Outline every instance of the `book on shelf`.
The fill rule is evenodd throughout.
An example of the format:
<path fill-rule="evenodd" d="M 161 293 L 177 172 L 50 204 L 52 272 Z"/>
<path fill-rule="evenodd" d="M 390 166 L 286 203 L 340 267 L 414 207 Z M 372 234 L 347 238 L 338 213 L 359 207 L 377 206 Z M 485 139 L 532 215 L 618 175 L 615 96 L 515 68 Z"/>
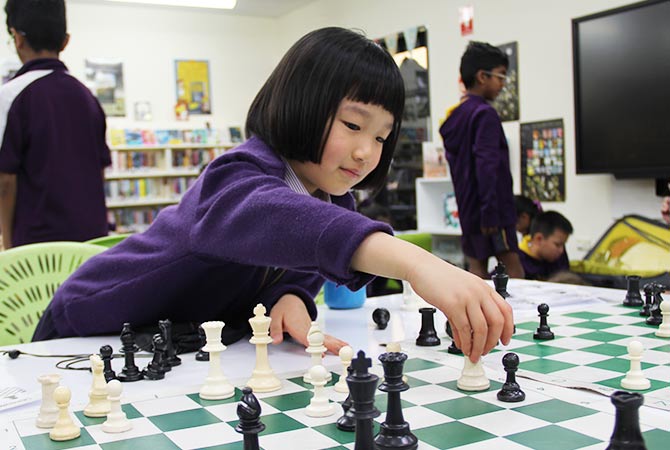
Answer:
<path fill-rule="evenodd" d="M 161 145 L 165 146 L 179 144 L 220 144 L 220 138 L 221 134 L 218 130 L 201 128 L 203 129 L 159 129 L 155 130 L 147 129 L 108 129 L 108 141 L 112 147 L 129 146 L 140 146 L 144 145 L 149 146 Z"/>

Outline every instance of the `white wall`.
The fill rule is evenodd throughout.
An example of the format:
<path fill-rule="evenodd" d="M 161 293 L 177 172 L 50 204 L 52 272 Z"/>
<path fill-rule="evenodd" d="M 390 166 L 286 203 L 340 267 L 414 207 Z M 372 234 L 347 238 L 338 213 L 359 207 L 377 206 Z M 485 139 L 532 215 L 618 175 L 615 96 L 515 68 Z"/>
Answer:
<path fill-rule="evenodd" d="M 443 0 L 342 0 L 338 1 L 320 0 L 308 6 L 280 18 L 280 28 L 290 43 L 309 30 L 328 25 L 337 25 L 363 29 L 370 38 L 377 38 L 412 26 L 425 25 L 428 31 L 429 51 L 429 65 L 434 141 L 441 142 L 438 127 L 447 107 L 456 103 L 460 96 L 457 83 L 460 57 L 468 41 L 472 39 L 498 44 L 517 41 L 519 50 L 520 108 L 520 122 L 526 122 L 563 117 L 565 127 L 566 171 L 566 203 L 545 203 L 544 208 L 558 210 L 569 218 L 576 231 L 567 246 L 571 259 L 580 258 L 611 224 L 613 220 L 625 214 L 635 213 L 659 218 L 660 200 L 654 196 L 654 180 L 635 180 L 619 181 L 608 175 L 575 175 L 571 19 L 634 2 L 623 0 L 471 0 L 465 1 Z M 503 124 L 510 143 L 515 192 L 520 192 L 519 122 L 508 122 Z M 458 20 L 458 7 L 474 5 L 474 34 L 461 38 Z"/>
<path fill-rule="evenodd" d="M 154 128 L 169 126 L 188 128 L 203 127 L 205 121 L 210 121 L 213 127 L 243 126 L 248 108 L 256 93 L 278 61 L 281 53 L 274 36 L 277 32 L 278 23 L 275 19 L 233 16 L 211 11 L 94 2 L 82 0 L 68 0 L 67 5 L 68 30 L 71 36 L 70 44 L 60 56 L 72 74 L 84 80 L 84 58 L 99 57 L 120 58 L 123 62 L 127 118 L 109 118 L 108 126 L 120 128 L 138 125 L 133 123 L 133 103 L 147 99 L 152 105 L 153 122 L 140 123 L 139 127 Z M 188 122 L 175 123 L 173 106 L 176 102 L 174 59 L 204 59 L 209 61 L 213 115 L 192 115 Z M 16 53 L 6 45 L 0 48 L 0 60 Z M 3 11 L 0 15 L 3 24 L 6 20 Z"/>
<path fill-rule="evenodd" d="M 145 127 L 201 127 L 207 119 L 217 128 L 243 124 L 249 104 L 262 84 L 288 47 L 308 30 L 330 25 L 360 28 L 374 39 L 413 26 L 424 25 L 428 28 L 431 94 L 434 140 L 439 143 L 438 125 L 447 107 L 457 102 L 459 95 L 457 83 L 459 59 L 469 39 L 477 39 L 499 44 L 517 40 L 519 48 L 521 122 L 558 118 L 564 118 L 566 141 L 566 202 L 544 205 L 562 212 L 574 223 L 575 233 L 568 246 L 571 258 L 579 258 L 616 218 L 633 212 L 657 218 L 659 206 L 652 180 L 618 181 L 607 175 L 575 175 L 571 32 L 570 19 L 632 2 L 628 0 L 464 0 L 318 0 L 279 19 L 234 16 L 219 12 L 95 3 L 90 0 L 68 0 L 68 26 L 72 39 L 62 58 L 75 76 L 83 77 L 85 57 L 117 57 L 124 61 L 128 119 L 111 118 L 109 122 L 112 127 L 133 126 L 132 109 L 134 101 L 147 100 L 152 104 L 154 121 L 138 125 Z M 209 59 L 212 88 L 213 116 L 192 116 L 188 123 L 174 123 L 173 106 L 176 100 L 174 81 L 174 59 Z M 518 122 L 504 124 L 510 142 L 516 192 L 520 191 Z M 470 4 L 475 6 L 475 35 L 460 37 L 458 7 Z M 0 61 L 15 53 L 7 46 L 1 46 Z"/>

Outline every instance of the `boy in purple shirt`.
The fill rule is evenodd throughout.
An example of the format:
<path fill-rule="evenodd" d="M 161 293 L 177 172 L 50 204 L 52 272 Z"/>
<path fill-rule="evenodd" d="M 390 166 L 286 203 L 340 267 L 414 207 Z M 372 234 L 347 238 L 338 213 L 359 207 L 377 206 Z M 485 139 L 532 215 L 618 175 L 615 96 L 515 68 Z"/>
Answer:
<path fill-rule="evenodd" d="M 519 252 L 526 279 L 547 281 L 551 281 L 551 277 L 557 273 L 569 270 L 569 261 L 565 248 L 565 244 L 573 231 L 570 221 L 561 214 L 555 211 L 546 211 L 538 214 L 532 221 L 529 234 L 524 236 L 519 246 Z"/>
<path fill-rule="evenodd" d="M 456 328 L 457 345 L 475 361 L 499 341 L 509 342 L 513 327 L 511 307 L 483 281 L 412 244 L 393 237 L 389 226 L 356 213 L 350 188 L 378 189 L 384 184 L 400 129 L 404 100 L 404 84 L 396 63 L 383 48 L 358 33 L 334 27 L 311 31 L 291 47 L 253 101 L 246 120 L 248 141 L 213 161 L 176 206 L 164 209 L 146 232 L 132 236 L 105 252 L 90 259 L 60 287 L 39 323 L 33 340 L 119 332 L 125 321 L 134 326 L 150 325 L 165 317 L 177 322 L 223 320 L 229 328 L 246 330 L 254 305 L 262 302 L 270 312 L 272 339 L 278 344 L 286 331 L 301 344 L 307 345 L 307 332 L 317 313 L 313 299 L 326 278 L 356 291 L 376 275 L 408 281 L 419 295 L 445 313 Z M 336 353 L 345 342 L 327 336 L 324 346 Z"/>
<path fill-rule="evenodd" d="M 517 252 L 517 241 L 515 229 L 516 217 L 509 160 L 509 151 L 499 116 L 495 110 L 488 102 L 496 98 L 504 86 L 508 64 L 507 56 L 499 49 L 486 43 L 471 42 L 462 57 L 460 67 L 461 79 L 468 91 L 457 106 L 450 109 L 440 131 L 444 144 L 456 195 L 462 232 L 462 248 L 468 264 L 469 271 L 483 278 L 488 278 L 488 260 L 492 255 L 504 263 L 510 277 L 523 278 L 523 272 Z"/>
<path fill-rule="evenodd" d="M 8 0 L 5 7 L 8 31 L 12 37 L 19 57 L 24 65 L 12 80 L 0 88 L 0 224 L 4 248 L 8 248 L 31 243 L 50 241 L 82 241 L 106 235 L 108 230 L 104 191 L 104 167 L 111 163 L 110 153 L 105 141 L 105 117 L 100 105 L 87 88 L 67 72 L 67 67 L 57 58 L 68 42 L 64 0 Z"/>

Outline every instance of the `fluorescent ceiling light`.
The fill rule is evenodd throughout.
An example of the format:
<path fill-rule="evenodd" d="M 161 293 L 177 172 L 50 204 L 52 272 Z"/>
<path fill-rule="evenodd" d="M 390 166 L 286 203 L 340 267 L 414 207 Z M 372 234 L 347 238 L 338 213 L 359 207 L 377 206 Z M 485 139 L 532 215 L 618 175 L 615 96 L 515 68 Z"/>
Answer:
<path fill-rule="evenodd" d="M 238 0 L 106 0 L 111 1 L 124 3 L 145 4 L 167 6 L 190 7 L 220 9 L 234 9 Z"/>

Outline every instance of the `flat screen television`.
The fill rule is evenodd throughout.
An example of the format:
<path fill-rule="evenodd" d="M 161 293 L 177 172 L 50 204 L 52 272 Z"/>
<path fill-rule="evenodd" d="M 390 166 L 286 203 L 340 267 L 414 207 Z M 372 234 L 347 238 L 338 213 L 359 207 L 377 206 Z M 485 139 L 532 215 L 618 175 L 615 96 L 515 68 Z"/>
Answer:
<path fill-rule="evenodd" d="M 609 173 L 622 178 L 670 178 L 670 0 L 650 0 L 578 18 L 572 19 L 576 155 L 576 173 Z"/>

